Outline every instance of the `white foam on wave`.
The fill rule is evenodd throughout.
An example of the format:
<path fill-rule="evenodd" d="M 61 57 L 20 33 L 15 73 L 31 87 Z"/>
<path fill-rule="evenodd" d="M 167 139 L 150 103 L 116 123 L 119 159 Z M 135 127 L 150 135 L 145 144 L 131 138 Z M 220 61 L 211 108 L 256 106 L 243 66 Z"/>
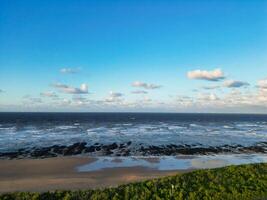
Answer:
<path fill-rule="evenodd" d="M 62 126 L 57 126 L 56 129 L 66 130 L 69 129 L 73 129 L 77 127 L 70 125 L 60 125 Z"/>
<path fill-rule="evenodd" d="M 37 134 L 41 134 L 44 132 L 41 130 L 35 129 L 32 129 L 24 131 L 28 134 L 33 134 L 33 135 Z"/>
<path fill-rule="evenodd" d="M 16 140 L 24 140 L 27 147 L 42 146 L 55 142 L 52 141 L 57 141 L 58 145 L 73 144 L 73 141 L 84 141 L 89 144 L 93 144 L 100 141 L 101 143 L 106 144 L 113 142 L 126 142 L 131 141 L 136 144 L 151 145 L 186 144 L 190 145 L 199 143 L 203 146 L 221 146 L 226 145 L 239 144 L 243 146 L 254 145 L 255 143 L 265 141 L 267 137 L 267 128 L 266 123 L 222 122 L 197 122 L 192 121 L 188 122 L 157 122 L 140 122 L 134 123 L 134 121 L 118 123 L 87 123 L 74 121 L 73 123 L 57 123 L 53 124 L 52 122 L 41 124 L 25 125 L 21 124 L 18 126 L 15 124 L 5 124 L 0 127 L 0 137 L 2 148 L 12 148 L 17 149 Z M 249 125 L 244 128 L 244 124 L 249 124 Z M 12 136 L 12 140 L 9 140 L 10 136 Z M 253 126 L 257 124 L 257 128 Z"/>
<path fill-rule="evenodd" d="M 170 130 L 178 130 L 185 129 L 185 127 L 183 126 L 175 125 L 171 125 L 166 127 Z"/>
<path fill-rule="evenodd" d="M 0 127 L 0 130 L 15 130 L 17 128 L 14 126 L 12 127 Z"/>
<path fill-rule="evenodd" d="M 132 126 L 134 124 L 130 123 L 122 123 L 124 124 L 119 124 L 120 127 L 120 125 L 127 126 Z"/>
<path fill-rule="evenodd" d="M 224 124 L 223 128 L 228 129 L 233 129 L 234 127 L 233 126 L 225 125 Z"/>

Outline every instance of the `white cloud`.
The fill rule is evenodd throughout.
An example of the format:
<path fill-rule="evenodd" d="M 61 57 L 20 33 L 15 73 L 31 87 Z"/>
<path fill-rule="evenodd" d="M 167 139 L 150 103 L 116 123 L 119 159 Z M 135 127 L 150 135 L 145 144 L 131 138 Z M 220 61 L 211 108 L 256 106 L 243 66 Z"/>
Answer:
<path fill-rule="evenodd" d="M 216 85 L 212 86 L 203 86 L 202 89 L 209 90 L 218 89 L 222 86 Z"/>
<path fill-rule="evenodd" d="M 68 105 L 71 104 L 71 100 L 64 98 L 62 101 L 63 106 L 64 105 Z"/>
<path fill-rule="evenodd" d="M 154 84 L 150 84 L 138 81 L 136 81 L 132 83 L 133 88 L 134 87 L 138 87 L 146 89 L 157 89 L 162 87 L 162 86 Z"/>
<path fill-rule="evenodd" d="M 147 94 L 149 92 L 142 90 L 134 90 L 136 91 L 132 91 L 131 93 L 136 94 Z"/>
<path fill-rule="evenodd" d="M 204 101 L 214 101 L 219 100 L 219 99 L 216 94 L 212 93 L 208 94 L 199 94 L 198 99 Z"/>
<path fill-rule="evenodd" d="M 143 101 L 147 103 L 153 102 L 152 101 L 152 99 L 148 97 L 144 97 Z"/>
<path fill-rule="evenodd" d="M 226 94 L 222 100 L 221 105 L 224 106 L 236 106 L 251 105 L 255 105 L 255 106 L 260 104 L 260 102 L 258 100 L 258 94 L 253 92 L 254 93 L 252 93 L 248 91 L 243 92 L 236 90 L 234 90 L 227 94 Z"/>
<path fill-rule="evenodd" d="M 224 86 L 230 88 L 236 88 L 249 86 L 249 83 L 241 81 L 228 80 L 224 82 Z"/>
<path fill-rule="evenodd" d="M 262 89 L 267 89 L 267 78 L 263 79 L 258 81 L 258 87 Z"/>
<path fill-rule="evenodd" d="M 53 87 L 58 88 L 68 88 L 69 86 L 65 84 L 59 83 L 56 83 L 52 84 Z"/>
<path fill-rule="evenodd" d="M 224 74 L 221 69 L 216 69 L 212 71 L 200 70 L 189 71 L 187 74 L 187 77 L 191 79 L 198 79 L 212 81 L 217 81 L 221 80 L 225 78 Z"/>
<path fill-rule="evenodd" d="M 58 89 L 62 92 L 70 94 L 87 94 L 88 92 L 88 88 L 87 84 L 83 83 L 84 84 L 81 84 L 80 88 L 78 88 L 72 87 L 64 84 L 58 83 L 54 83 L 56 84 L 52 84 L 52 86 Z"/>
<path fill-rule="evenodd" d="M 90 101 L 86 98 L 79 96 L 75 96 L 71 99 L 73 99 L 73 103 L 77 105 L 87 105 L 89 102 Z"/>
<path fill-rule="evenodd" d="M 110 91 L 109 95 L 105 100 L 105 102 L 110 102 L 108 103 L 115 102 L 121 102 L 122 101 L 121 97 L 124 95 L 122 93 Z"/>
<path fill-rule="evenodd" d="M 0 88 L 0 93 L 3 93 L 5 91 L 1 89 Z"/>
<path fill-rule="evenodd" d="M 175 97 L 175 101 L 177 102 L 179 106 L 187 107 L 191 107 L 194 103 L 194 99 L 191 97 L 187 96 L 183 96 L 179 95 L 180 96 Z"/>
<path fill-rule="evenodd" d="M 43 92 L 39 94 L 43 97 L 51 97 L 55 98 L 58 97 L 56 93 L 49 91 L 45 91 L 47 92 Z"/>
<path fill-rule="evenodd" d="M 241 91 L 237 89 L 233 89 L 228 93 L 223 94 L 219 97 L 214 93 L 208 93 L 200 94 L 196 97 L 192 98 L 193 101 L 191 102 L 186 99 L 182 99 L 182 104 L 184 100 L 184 102 L 188 103 L 188 109 L 199 110 L 202 112 L 222 112 L 220 111 L 227 112 L 249 112 L 257 110 L 259 112 L 267 111 L 266 101 L 267 103 L 267 92 L 259 88 L 258 91 L 252 90 L 246 89 L 248 90 Z"/>
<path fill-rule="evenodd" d="M 258 100 L 266 105 L 267 99 L 267 90 L 263 89 L 260 89 L 258 92 L 257 96 Z"/>
<path fill-rule="evenodd" d="M 117 98 L 123 96 L 123 94 L 122 93 L 110 91 L 110 96 L 114 98 Z"/>
<path fill-rule="evenodd" d="M 72 74 L 76 73 L 80 71 L 80 69 L 76 68 L 75 69 L 71 68 L 63 68 L 59 70 L 61 71 L 60 72 L 64 74 Z"/>

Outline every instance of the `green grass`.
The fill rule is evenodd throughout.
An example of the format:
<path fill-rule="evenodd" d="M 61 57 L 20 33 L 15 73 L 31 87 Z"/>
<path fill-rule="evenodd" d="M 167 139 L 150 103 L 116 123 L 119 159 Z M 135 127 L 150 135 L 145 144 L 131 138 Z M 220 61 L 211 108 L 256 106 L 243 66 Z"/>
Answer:
<path fill-rule="evenodd" d="M 148 199 L 152 199 L 156 200 L 163 199 L 190 199 L 195 200 L 199 199 L 203 200 L 208 199 L 214 200 L 219 199 L 226 200 L 267 199 L 267 164 L 250 164 L 252 165 L 231 166 L 217 169 L 205 170 L 200 170 L 180 175 L 168 177 L 124 185 L 114 188 L 109 188 L 101 190 L 69 191 L 60 191 L 41 193 L 17 192 L 4 194 L 0 195 L 0 200 L 11 200 L 9 199 L 22 200 L 32 199 L 39 200 L 55 200 L 60 199 L 69 200 L 71 199 L 76 200 L 85 199 L 100 200 L 111 199 L 115 200 L 124 199 L 122 200 L 131 199 L 139 200 Z"/>

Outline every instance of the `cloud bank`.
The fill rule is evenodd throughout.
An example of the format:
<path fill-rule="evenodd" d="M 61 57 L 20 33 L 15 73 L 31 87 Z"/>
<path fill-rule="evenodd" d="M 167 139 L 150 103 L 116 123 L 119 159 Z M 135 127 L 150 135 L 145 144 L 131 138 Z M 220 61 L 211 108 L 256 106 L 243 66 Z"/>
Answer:
<path fill-rule="evenodd" d="M 224 86 L 230 88 L 236 88 L 249 86 L 250 84 L 246 82 L 240 81 L 229 80 L 224 82 Z"/>
<path fill-rule="evenodd" d="M 147 89 L 157 89 L 163 87 L 161 85 L 151 84 L 146 83 L 138 81 L 136 81 L 132 83 L 133 88 L 134 87 L 137 87 Z"/>
<path fill-rule="evenodd" d="M 43 92 L 39 94 L 43 97 L 58 97 L 56 93 L 49 91 L 45 92 Z"/>
<path fill-rule="evenodd" d="M 119 102 L 123 99 L 120 98 L 124 95 L 122 93 L 110 91 L 109 95 L 105 100 L 105 102 L 111 103 L 112 102 Z"/>
<path fill-rule="evenodd" d="M 267 78 L 263 79 L 258 81 L 258 87 L 262 89 L 267 89 Z"/>
<path fill-rule="evenodd" d="M 222 87 L 218 85 L 215 85 L 211 86 L 203 86 L 202 89 L 209 90 L 213 90 L 221 88 Z"/>
<path fill-rule="evenodd" d="M 147 94 L 149 92 L 142 90 L 136 90 L 131 92 L 133 94 Z"/>
<path fill-rule="evenodd" d="M 187 74 L 187 77 L 190 79 L 197 79 L 211 81 L 219 81 L 223 79 L 225 79 L 224 73 L 223 73 L 221 69 L 216 69 L 212 71 L 200 70 L 189 71 Z"/>
<path fill-rule="evenodd" d="M 88 88 L 87 84 L 83 83 L 84 84 L 81 84 L 80 88 L 77 88 L 69 86 L 65 84 L 57 83 L 51 85 L 53 86 L 53 87 L 58 89 L 60 91 L 64 93 L 71 94 L 88 94 Z"/>

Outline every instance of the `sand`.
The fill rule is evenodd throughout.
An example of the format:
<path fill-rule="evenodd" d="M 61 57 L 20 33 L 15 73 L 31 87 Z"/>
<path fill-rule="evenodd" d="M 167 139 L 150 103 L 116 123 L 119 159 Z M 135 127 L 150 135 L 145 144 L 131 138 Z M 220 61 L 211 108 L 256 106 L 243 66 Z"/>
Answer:
<path fill-rule="evenodd" d="M 161 171 L 154 169 L 143 167 L 121 167 L 105 169 L 88 172 L 77 172 L 76 167 L 85 164 L 93 162 L 97 159 L 94 158 L 82 157 L 56 157 L 58 158 L 35 159 L 7 160 L 0 160 L 0 192 L 27 191 L 34 191 L 38 192 L 60 190 L 71 190 L 95 188 L 113 187 L 122 184 L 160 177 L 185 172 L 180 170 L 170 171 Z"/>

